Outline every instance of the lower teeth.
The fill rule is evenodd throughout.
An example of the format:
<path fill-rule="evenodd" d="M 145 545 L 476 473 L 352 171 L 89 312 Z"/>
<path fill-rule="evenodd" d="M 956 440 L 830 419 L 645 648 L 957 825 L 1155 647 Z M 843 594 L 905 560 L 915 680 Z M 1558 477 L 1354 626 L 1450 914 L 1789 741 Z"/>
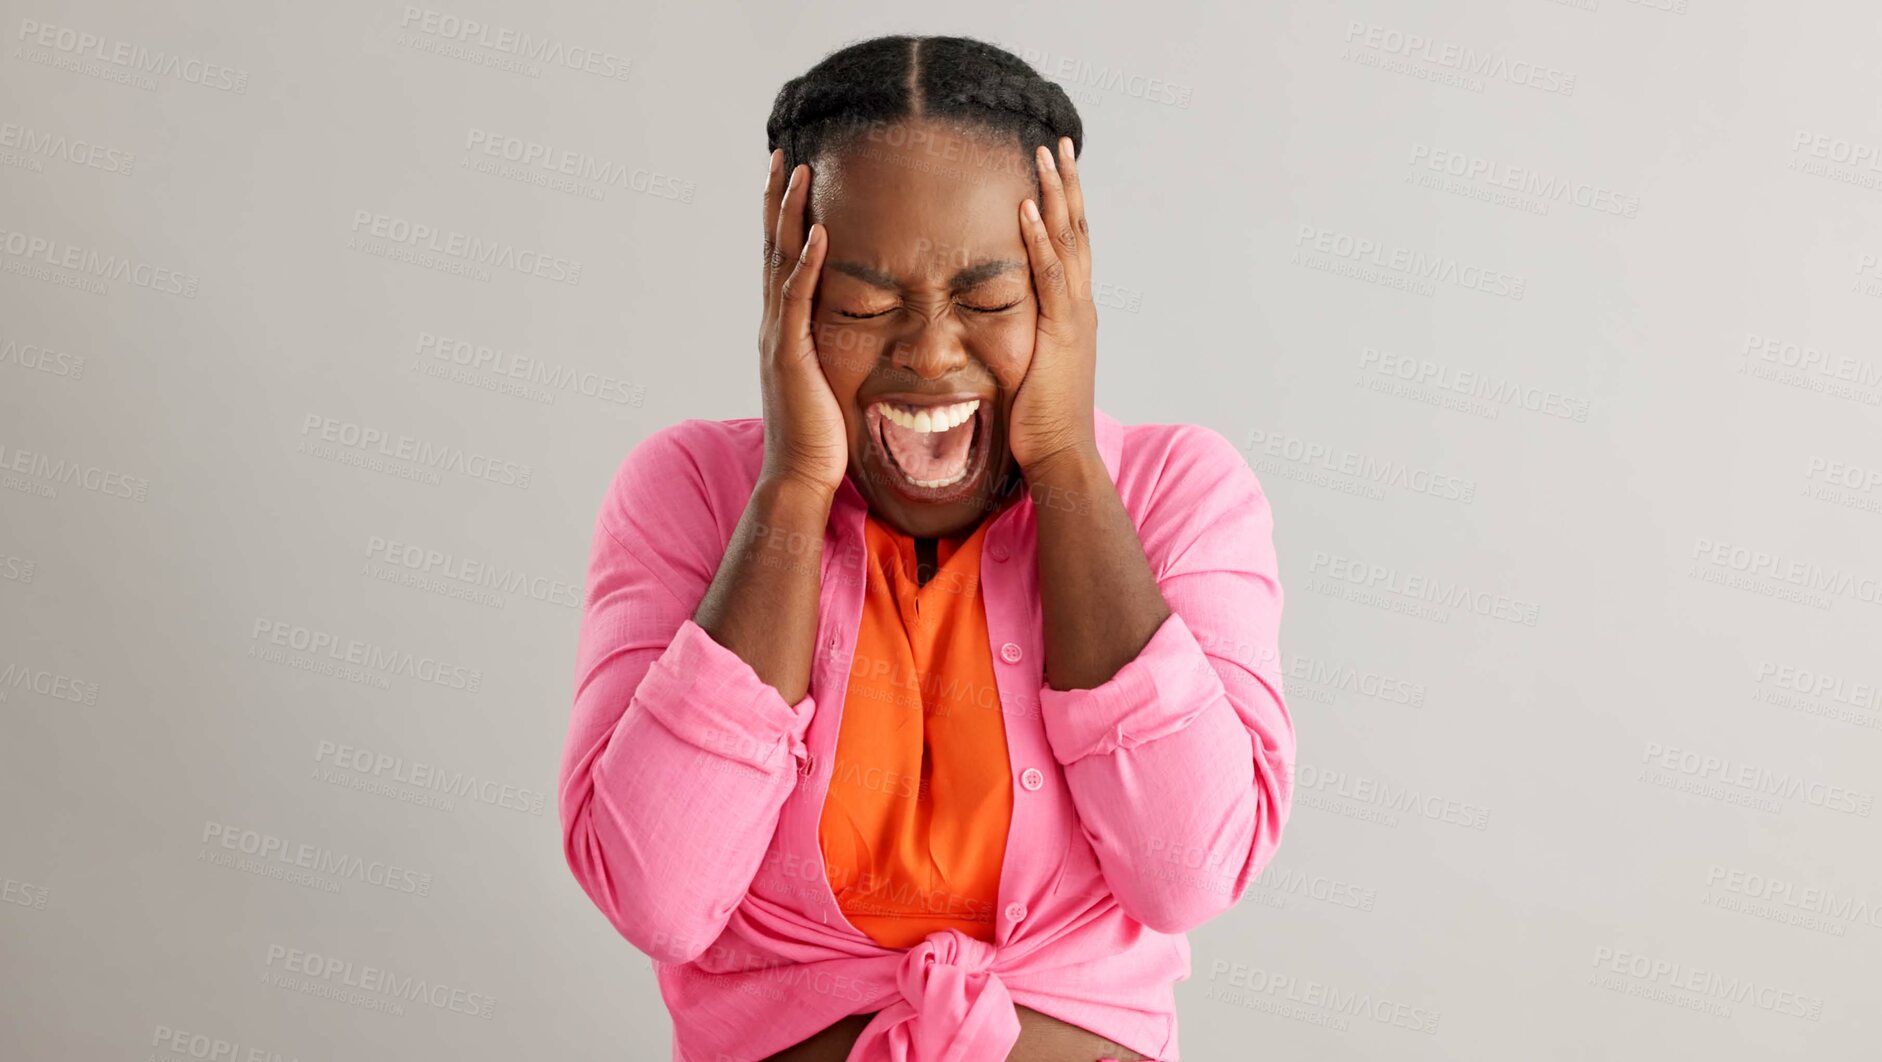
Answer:
<path fill-rule="evenodd" d="M 964 469 L 960 473 L 951 478 L 939 480 L 926 480 L 910 477 L 904 474 L 904 478 L 918 486 L 926 488 L 933 488 L 949 486 L 965 478 L 968 472 Z"/>

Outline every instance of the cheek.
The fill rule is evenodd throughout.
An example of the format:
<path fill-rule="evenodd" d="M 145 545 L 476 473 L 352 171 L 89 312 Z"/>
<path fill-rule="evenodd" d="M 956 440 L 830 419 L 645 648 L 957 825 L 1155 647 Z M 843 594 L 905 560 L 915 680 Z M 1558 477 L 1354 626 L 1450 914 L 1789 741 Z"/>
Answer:
<path fill-rule="evenodd" d="M 818 348 L 819 365 L 834 399 L 846 421 L 850 420 L 858 391 L 867 374 L 854 371 L 844 356 Z"/>
<path fill-rule="evenodd" d="M 1031 361 L 1036 333 L 1036 313 L 1028 312 L 1014 314 L 989 323 L 982 334 L 976 337 L 977 354 L 1008 393 L 1017 388 L 1024 377 Z"/>
<path fill-rule="evenodd" d="M 869 375 L 879 359 L 883 348 L 883 339 L 872 330 L 848 324 L 812 319 L 812 335 L 822 369 L 839 401 L 846 401 Z"/>

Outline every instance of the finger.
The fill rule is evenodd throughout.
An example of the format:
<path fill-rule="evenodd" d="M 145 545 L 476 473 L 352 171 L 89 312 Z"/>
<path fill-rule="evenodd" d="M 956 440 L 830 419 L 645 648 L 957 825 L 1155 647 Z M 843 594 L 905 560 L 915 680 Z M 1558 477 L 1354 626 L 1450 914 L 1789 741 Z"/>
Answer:
<path fill-rule="evenodd" d="M 784 282 L 780 291 L 781 307 L 780 336 L 786 341 L 779 344 L 780 351 L 788 350 L 794 353 L 801 353 L 814 349 L 814 344 L 809 343 L 811 310 L 827 248 L 827 232 L 820 223 L 812 226 L 793 269 Z"/>
<path fill-rule="evenodd" d="M 771 282 L 773 290 L 773 309 L 780 308 L 776 290 L 792 270 L 794 262 L 802 250 L 804 233 L 802 222 L 805 185 L 809 176 L 808 166 L 801 163 L 791 169 L 781 202 L 779 212 L 773 223 L 773 241 Z"/>
<path fill-rule="evenodd" d="M 1065 189 L 1052 150 L 1042 145 L 1035 152 L 1039 167 L 1042 195 L 1039 207 L 1045 222 L 1055 241 L 1055 248 L 1064 258 L 1076 254 L 1080 241 L 1067 209 Z"/>
<path fill-rule="evenodd" d="M 1073 226 L 1079 234 L 1084 253 L 1089 255 L 1089 240 L 1082 186 L 1071 137 L 1060 137 L 1060 149 L 1058 159 L 1058 166 L 1067 201 L 1068 210 Z"/>
<path fill-rule="evenodd" d="M 793 263 L 803 248 L 805 233 L 804 217 L 807 187 L 810 177 L 809 165 L 800 163 L 792 169 L 776 223 L 775 239 L 776 251 L 773 259 L 780 280 L 790 272 Z"/>
<path fill-rule="evenodd" d="M 767 317 L 772 308 L 773 277 L 772 257 L 775 245 L 776 221 L 783 190 L 784 176 L 782 171 L 783 149 L 775 149 L 771 152 L 763 199 L 761 281 Z"/>
<path fill-rule="evenodd" d="M 1040 305 L 1040 314 L 1048 320 L 1070 321 L 1070 297 L 1065 266 L 1054 248 L 1054 240 L 1032 199 L 1028 198 L 1022 205 L 1022 226 L 1031 266 L 1034 286 Z"/>
<path fill-rule="evenodd" d="M 1082 251 L 1083 241 L 1073 224 L 1065 189 L 1052 149 L 1041 144 L 1036 150 L 1043 196 L 1039 206 L 1046 227 L 1052 235 L 1055 251 L 1066 268 L 1069 289 L 1074 297 L 1086 297 L 1084 262 Z"/>
<path fill-rule="evenodd" d="M 768 257 L 768 293 L 769 305 L 774 314 L 779 307 L 778 291 L 802 248 L 801 229 L 794 233 L 790 224 L 794 206 L 801 201 L 797 194 L 808 169 L 802 163 L 780 174 L 782 185 L 775 212 L 768 220 L 767 235 L 770 246 Z"/>

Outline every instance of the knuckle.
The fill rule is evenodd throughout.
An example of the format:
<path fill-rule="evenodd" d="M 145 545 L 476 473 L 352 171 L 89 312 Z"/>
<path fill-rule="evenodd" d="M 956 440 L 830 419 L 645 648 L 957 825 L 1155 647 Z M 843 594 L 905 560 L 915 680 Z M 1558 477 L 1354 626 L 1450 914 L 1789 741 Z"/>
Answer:
<path fill-rule="evenodd" d="M 782 288 L 784 300 L 793 302 L 802 301 L 808 293 L 808 285 L 804 273 L 800 270 L 794 270 L 785 281 Z"/>
<path fill-rule="evenodd" d="M 1058 236 L 1059 242 L 1069 248 L 1075 248 L 1078 242 L 1078 230 L 1068 225 L 1059 232 Z"/>

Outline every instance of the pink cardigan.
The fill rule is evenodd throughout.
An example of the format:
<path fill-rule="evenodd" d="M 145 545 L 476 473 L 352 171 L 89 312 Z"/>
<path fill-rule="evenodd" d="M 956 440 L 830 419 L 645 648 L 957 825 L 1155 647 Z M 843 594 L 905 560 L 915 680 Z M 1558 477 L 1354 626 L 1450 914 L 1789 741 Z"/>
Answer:
<path fill-rule="evenodd" d="M 1276 851 L 1291 804 L 1295 743 L 1276 642 L 1282 605 L 1269 503 L 1252 470 L 1223 435 L 1195 424 L 1124 425 L 1094 409 L 1099 451 L 1136 528 L 1171 615 L 1115 677 L 1092 689 L 1057 691 L 1044 685 L 1034 506 L 1067 503 L 1043 493 L 1016 501 L 987 527 L 981 564 L 986 616 L 1011 760 L 1014 800 L 992 945 L 949 928 L 904 951 L 881 947 L 846 921 L 824 877 L 818 833 L 865 585 L 864 498 L 847 479 L 835 498 L 823 541 L 821 610 L 809 693 L 794 705 L 691 620 L 755 485 L 762 461 L 762 418 L 684 421 L 653 432 L 624 459 L 602 504 L 595 529 L 559 798 L 567 861 L 580 885 L 623 937 L 650 956 L 674 1026 L 674 1062 L 762 1060 L 851 1014 L 875 1011 L 849 1062 L 1003 1061 L 1019 1032 L 1016 1003 L 1047 1013 L 1162 1061 L 1179 1059 L 1174 984 L 1191 973 L 1187 931 L 1230 909 Z"/>

